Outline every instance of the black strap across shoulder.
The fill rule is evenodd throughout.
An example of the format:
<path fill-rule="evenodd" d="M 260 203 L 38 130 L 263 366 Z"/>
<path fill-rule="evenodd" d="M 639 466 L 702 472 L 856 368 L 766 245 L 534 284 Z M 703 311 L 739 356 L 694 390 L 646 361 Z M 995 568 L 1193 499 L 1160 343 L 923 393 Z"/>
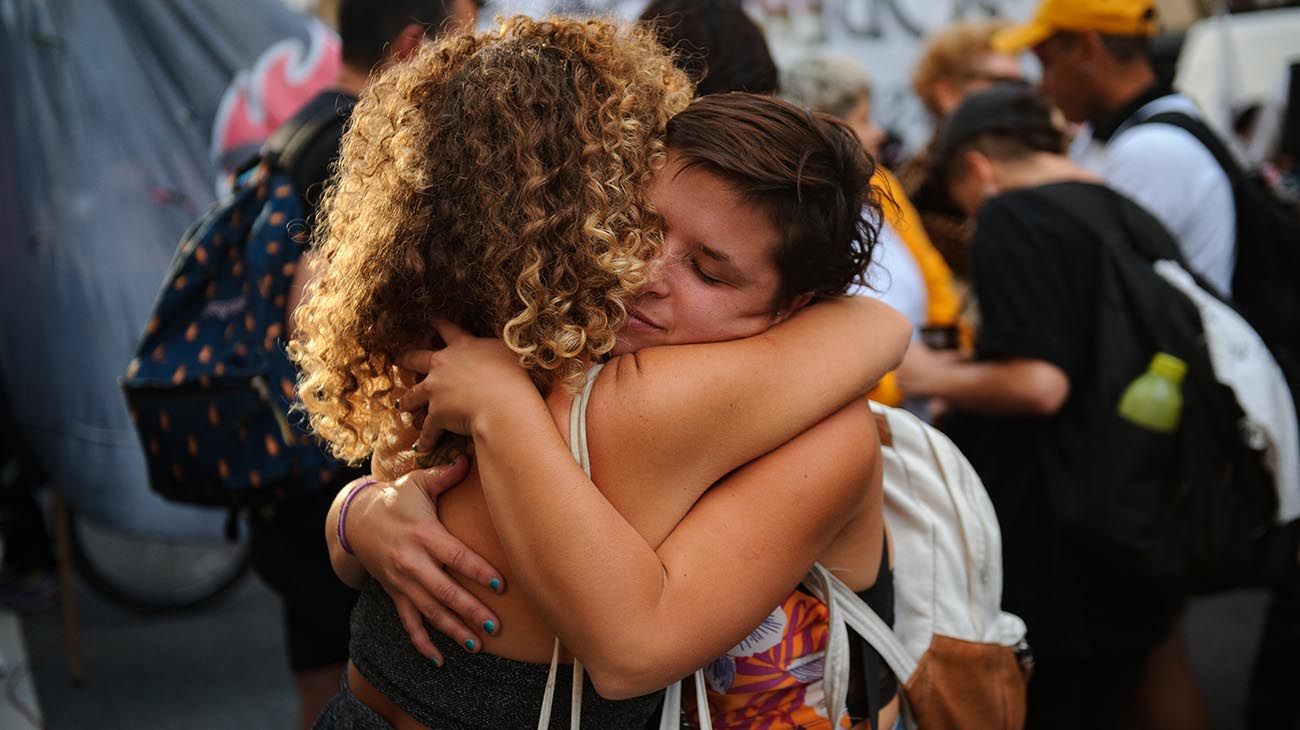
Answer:
<path fill-rule="evenodd" d="M 1163 123 L 1180 128 L 1192 135 L 1210 152 L 1229 179 L 1234 191 L 1245 181 L 1246 175 L 1236 158 L 1221 139 L 1211 130 L 1205 122 L 1185 112 L 1179 111 L 1167 111 L 1150 116 L 1137 124 Z"/>
<path fill-rule="evenodd" d="M 261 154 L 263 159 L 273 166 L 286 170 L 293 170 L 297 164 L 299 156 L 322 134 L 344 124 L 355 102 L 345 95 L 323 93 L 316 96 L 287 122 L 279 127 L 264 144 Z"/>

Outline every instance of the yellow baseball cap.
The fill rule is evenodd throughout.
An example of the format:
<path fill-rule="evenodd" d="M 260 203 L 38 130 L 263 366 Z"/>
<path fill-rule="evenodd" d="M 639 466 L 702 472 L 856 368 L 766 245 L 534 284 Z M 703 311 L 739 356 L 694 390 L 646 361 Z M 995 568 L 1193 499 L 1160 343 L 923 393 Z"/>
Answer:
<path fill-rule="evenodd" d="M 992 46 L 997 52 L 1016 53 L 1038 45 L 1060 31 L 1094 31 L 1105 34 L 1129 36 L 1153 36 L 1156 31 L 1156 13 L 1154 0 L 1042 0 L 1030 22 L 1005 28 L 992 37 Z"/>

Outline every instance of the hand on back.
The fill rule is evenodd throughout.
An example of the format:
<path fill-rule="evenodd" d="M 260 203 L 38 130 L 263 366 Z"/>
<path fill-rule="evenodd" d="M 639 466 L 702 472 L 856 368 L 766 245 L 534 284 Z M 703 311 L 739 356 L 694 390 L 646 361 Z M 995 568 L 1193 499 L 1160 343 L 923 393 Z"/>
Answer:
<path fill-rule="evenodd" d="M 457 434 L 472 435 L 475 420 L 506 404 L 512 404 L 517 397 L 531 395 L 541 401 L 537 390 L 514 354 L 499 338 L 476 338 L 448 321 L 437 321 L 436 327 L 447 346 L 439 350 L 416 350 L 405 353 L 398 360 L 402 367 L 424 375 L 423 379 L 404 394 L 399 403 L 399 410 L 410 412 L 424 412 L 423 424 L 414 449 L 421 454 L 428 454 L 434 450 L 444 430 Z"/>
<path fill-rule="evenodd" d="M 460 483 L 469 472 L 469 459 L 463 455 L 451 464 L 413 471 L 393 481 L 382 481 L 368 488 L 374 491 L 368 500 L 356 502 L 346 520 L 347 539 L 357 560 L 391 597 L 414 646 L 426 657 L 441 663 L 441 656 L 428 637 L 426 624 L 474 652 L 483 645 L 478 632 L 494 633 L 501 627 L 498 617 L 447 572 L 456 572 L 499 593 L 505 588 L 503 580 L 497 571 L 445 528 L 436 514 L 436 496 Z"/>

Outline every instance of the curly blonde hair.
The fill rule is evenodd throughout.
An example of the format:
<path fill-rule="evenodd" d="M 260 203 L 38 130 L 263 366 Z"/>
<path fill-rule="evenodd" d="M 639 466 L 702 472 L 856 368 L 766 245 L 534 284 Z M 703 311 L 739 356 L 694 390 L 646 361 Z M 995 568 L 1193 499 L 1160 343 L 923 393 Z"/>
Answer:
<path fill-rule="evenodd" d="M 289 352 L 302 371 L 298 390 L 314 430 L 343 459 L 363 459 L 393 422 L 392 395 L 404 382 L 395 358 L 406 349 L 430 346 L 435 317 L 451 320 L 481 336 L 500 336 L 540 384 L 579 383 L 586 363 L 609 352 L 626 318 L 625 302 L 646 282 L 646 262 L 659 252 L 658 222 L 646 198 L 647 183 L 664 162 L 666 122 L 690 102 L 690 84 L 649 32 L 602 21 L 514 17 L 493 31 L 428 42 L 410 60 L 388 69 L 372 82 L 356 107 L 342 144 L 341 157 L 318 221 L 316 258 L 320 271 L 295 315 L 296 335 Z"/>

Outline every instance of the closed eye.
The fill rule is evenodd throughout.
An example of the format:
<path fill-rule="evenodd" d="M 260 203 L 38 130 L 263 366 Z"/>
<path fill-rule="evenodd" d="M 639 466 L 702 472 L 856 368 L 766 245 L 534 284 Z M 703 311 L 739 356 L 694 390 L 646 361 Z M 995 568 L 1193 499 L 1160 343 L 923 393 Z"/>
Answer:
<path fill-rule="evenodd" d="M 692 259 L 691 264 L 698 277 L 707 284 L 712 285 L 719 285 L 727 283 L 723 280 L 712 276 L 703 269 L 699 264 L 697 260 Z"/>

